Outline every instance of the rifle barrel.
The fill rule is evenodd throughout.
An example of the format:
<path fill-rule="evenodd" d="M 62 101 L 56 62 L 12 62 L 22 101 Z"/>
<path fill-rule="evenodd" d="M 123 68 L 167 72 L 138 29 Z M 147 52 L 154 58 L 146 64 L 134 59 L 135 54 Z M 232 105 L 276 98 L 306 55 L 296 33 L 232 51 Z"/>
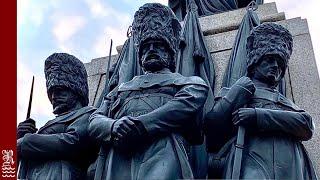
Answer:
<path fill-rule="evenodd" d="M 111 40 L 109 54 L 108 61 L 107 59 L 106 75 L 105 85 L 103 91 L 98 100 L 96 104 L 96 105 L 98 108 L 101 104 L 105 95 L 107 95 L 109 92 L 109 73 L 111 58 L 112 47 L 113 43 L 112 38 Z M 97 95 L 99 87 L 98 85 L 96 95 Z"/>
<path fill-rule="evenodd" d="M 106 82 L 105 87 L 106 91 L 104 92 L 108 93 L 109 89 L 108 90 L 109 85 L 108 87 L 109 81 L 109 77 L 110 79 L 109 74 L 111 59 L 111 55 L 113 43 L 113 41 L 111 38 L 110 47 L 109 54 L 109 58 L 107 64 L 106 78 Z"/>
<path fill-rule="evenodd" d="M 34 77 L 33 75 L 31 89 L 30 94 L 28 107 L 26 119 L 29 119 L 30 117 L 31 110 L 32 104 L 33 93 L 34 81 Z"/>

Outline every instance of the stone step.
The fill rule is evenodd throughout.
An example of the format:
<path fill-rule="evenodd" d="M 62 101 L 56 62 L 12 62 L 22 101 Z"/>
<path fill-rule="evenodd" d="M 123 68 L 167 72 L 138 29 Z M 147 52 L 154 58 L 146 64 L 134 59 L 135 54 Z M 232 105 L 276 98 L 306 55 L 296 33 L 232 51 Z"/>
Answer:
<path fill-rule="evenodd" d="M 105 74 L 97 74 L 88 77 L 89 90 L 89 105 L 95 105 L 99 98 L 102 93 L 104 86 L 105 86 L 106 76 Z"/>
<path fill-rule="evenodd" d="M 106 69 L 108 56 L 107 57 L 103 57 L 92 59 L 91 62 L 85 63 L 84 64 L 87 71 L 88 76 L 92 76 L 93 75 L 106 73 Z M 111 60 L 110 67 L 116 62 L 118 58 L 118 54 L 111 56 Z"/>
<path fill-rule="evenodd" d="M 246 12 L 246 8 L 242 8 L 236 10 L 217 14 L 209 16 L 202 17 L 199 19 L 201 28 L 204 33 L 204 35 L 210 35 L 237 29 L 240 24 L 242 19 Z M 263 21 L 277 21 L 284 20 L 285 16 L 283 12 L 279 13 L 278 12 L 275 3 L 265 3 L 267 4 L 260 5 L 256 12 L 257 12 L 259 18 Z"/>
<path fill-rule="evenodd" d="M 234 31 L 229 31 L 222 33 L 206 36 L 205 35 L 205 40 L 209 51 L 212 53 L 228 50 L 230 50 L 233 46 L 238 30 L 232 30 Z M 296 18 L 275 22 L 285 27 L 290 31 L 293 36 L 296 36 L 304 34 L 308 34 L 309 32 L 306 20 L 299 17 L 297 18 Z"/>

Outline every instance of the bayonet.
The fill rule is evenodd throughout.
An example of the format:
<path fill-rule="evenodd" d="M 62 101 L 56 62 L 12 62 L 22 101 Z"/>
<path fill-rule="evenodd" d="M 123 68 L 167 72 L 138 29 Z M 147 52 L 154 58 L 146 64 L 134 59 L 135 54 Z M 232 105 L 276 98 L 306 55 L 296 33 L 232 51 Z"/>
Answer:
<path fill-rule="evenodd" d="M 98 108 L 101 104 L 105 95 L 107 95 L 109 92 L 109 78 L 110 80 L 109 73 L 111 60 L 111 56 L 113 43 L 112 38 L 110 44 L 109 56 L 107 61 L 106 74 L 105 86 L 102 93 L 101 94 L 96 104 L 96 105 Z M 97 88 L 97 90 L 96 94 L 98 93 L 98 89 L 100 88 Z"/>
<path fill-rule="evenodd" d="M 109 55 L 107 63 L 106 76 L 105 86 L 103 91 L 99 98 L 98 102 L 95 104 L 99 107 L 101 104 L 105 95 L 107 95 L 109 92 L 109 73 L 111 58 L 112 47 L 113 43 L 112 39 L 111 38 L 110 46 Z M 104 156 L 100 156 L 102 157 L 98 159 L 97 168 L 95 169 L 102 169 L 104 166 L 105 162 L 105 158 Z M 100 173 L 96 173 L 94 179 L 100 179 L 102 178 Z M 100 150 L 99 154 L 106 154 L 106 153 L 103 147 L 101 147 Z"/>
<path fill-rule="evenodd" d="M 30 94 L 28 107 L 26 119 L 29 119 L 30 117 L 31 110 L 32 104 L 33 93 L 34 81 L 34 77 L 33 75 L 31 89 Z"/>
<path fill-rule="evenodd" d="M 106 79 L 105 88 L 106 91 L 104 92 L 107 93 L 109 92 L 109 82 L 110 76 L 109 78 L 110 74 L 109 72 L 110 70 L 111 57 L 113 42 L 111 38 L 110 46 L 109 55 L 107 63 Z"/>

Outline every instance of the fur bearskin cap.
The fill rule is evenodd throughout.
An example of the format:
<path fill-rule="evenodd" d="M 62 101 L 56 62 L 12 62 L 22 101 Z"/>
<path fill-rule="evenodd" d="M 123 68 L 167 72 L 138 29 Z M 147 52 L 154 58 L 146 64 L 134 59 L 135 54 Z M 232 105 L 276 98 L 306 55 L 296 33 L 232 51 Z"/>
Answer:
<path fill-rule="evenodd" d="M 287 66 L 289 60 L 292 53 L 293 43 L 292 35 L 287 29 L 280 25 L 273 23 L 262 23 L 262 24 L 252 29 L 251 33 L 247 39 L 247 57 L 248 55 L 247 64 L 247 70 L 249 77 L 252 72 L 254 66 L 259 63 L 259 61 L 263 56 L 268 55 L 276 55 L 280 56 L 283 61 L 279 63 L 282 69 L 282 73 L 281 76 L 283 77 L 285 73 Z"/>
<path fill-rule="evenodd" d="M 48 96 L 51 102 L 51 91 L 53 87 L 57 86 L 61 86 L 66 87 L 70 89 L 81 97 L 81 102 L 83 106 L 87 106 L 89 101 L 88 98 L 88 90 L 87 73 L 83 63 L 79 59 L 72 55 L 65 53 L 54 53 L 48 57 L 45 61 L 45 67 L 44 69 L 46 81 L 47 91 Z"/>
<path fill-rule="evenodd" d="M 174 57 L 177 51 L 178 47 L 180 31 L 181 31 L 181 26 L 178 20 L 170 8 L 161 4 L 157 3 L 147 3 L 139 8 L 139 9 L 134 16 L 134 20 L 132 25 L 132 29 L 134 40 L 139 58 L 141 54 L 139 53 L 142 43 L 149 39 L 164 40 L 167 44 L 172 52 Z"/>

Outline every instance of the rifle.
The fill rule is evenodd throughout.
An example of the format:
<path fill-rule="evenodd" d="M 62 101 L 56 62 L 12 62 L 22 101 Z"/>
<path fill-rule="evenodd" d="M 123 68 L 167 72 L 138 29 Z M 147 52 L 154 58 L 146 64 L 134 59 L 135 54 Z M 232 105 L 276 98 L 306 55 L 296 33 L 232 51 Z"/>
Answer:
<path fill-rule="evenodd" d="M 240 178 L 240 174 L 241 168 L 242 158 L 244 146 L 244 140 L 246 131 L 245 127 L 241 126 L 238 127 L 237 138 L 235 148 L 235 154 L 234 158 L 232 175 L 232 179 L 238 179 Z M 252 1 L 246 6 L 247 13 L 250 11 L 255 11 L 258 9 L 258 5 L 256 1 Z M 257 22 L 254 21 L 254 18 L 251 20 L 256 23 L 256 25 L 260 24 L 259 18 Z M 257 1 L 260 2 L 259 0 Z"/>
<path fill-rule="evenodd" d="M 98 108 L 101 104 L 104 98 L 104 96 L 108 94 L 109 92 L 109 81 L 110 81 L 109 77 L 109 73 L 111 58 L 112 47 L 113 43 L 112 38 L 110 44 L 109 57 L 107 63 L 106 75 L 106 79 L 105 86 L 102 93 L 99 98 L 96 104 L 96 105 Z M 105 157 L 103 156 L 100 157 L 102 158 L 98 158 L 97 167 L 96 169 L 98 170 L 103 169 L 105 162 Z M 99 157 L 102 154 L 106 154 L 105 150 L 102 146 L 99 151 Z M 102 174 L 96 172 L 95 175 L 94 179 L 101 179 Z M 98 89 L 97 90 L 98 92 Z"/>
<path fill-rule="evenodd" d="M 109 92 L 109 82 L 110 80 L 109 73 L 111 58 L 112 47 L 113 43 L 112 38 L 111 40 L 109 54 L 108 60 L 107 62 L 106 73 L 106 77 L 105 86 L 102 93 L 99 98 L 96 104 L 96 105 L 98 108 L 101 104 L 105 95 L 107 95 Z M 98 93 L 98 88 L 97 91 L 96 93 Z"/>
<path fill-rule="evenodd" d="M 244 142 L 245 132 L 246 131 L 244 127 L 243 126 L 239 126 L 238 129 L 237 140 L 236 140 L 234 162 L 233 164 L 232 179 L 238 179 L 240 178 L 240 174 L 242 158 Z"/>
<path fill-rule="evenodd" d="M 29 99 L 28 109 L 27 112 L 26 119 L 29 119 L 30 117 L 31 110 L 32 104 L 33 93 L 34 81 L 34 77 L 33 75 L 31 89 Z"/>
<path fill-rule="evenodd" d="M 22 178 L 22 179 L 26 178 L 26 162 L 21 160 L 19 160 L 18 170 L 17 172 L 18 178 Z M 31 109 L 32 105 L 33 92 L 34 82 L 34 77 L 33 75 L 31 89 L 30 93 L 29 100 L 28 108 L 26 118 L 29 121 L 33 121 L 34 124 L 36 122 L 33 120 L 28 119 L 30 118 Z M 22 165 L 22 169 L 21 167 Z"/>

